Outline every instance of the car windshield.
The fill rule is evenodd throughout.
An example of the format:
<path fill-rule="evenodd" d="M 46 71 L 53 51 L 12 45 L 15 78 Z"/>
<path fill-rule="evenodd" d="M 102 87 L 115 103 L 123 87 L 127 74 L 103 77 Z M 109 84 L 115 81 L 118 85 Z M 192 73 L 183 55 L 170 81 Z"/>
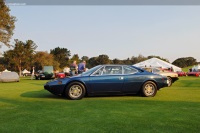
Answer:
<path fill-rule="evenodd" d="M 86 76 L 89 75 L 102 66 L 103 65 L 100 65 L 96 66 L 81 74 L 82 76 Z"/>
<path fill-rule="evenodd" d="M 43 71 L 49 73 L 53 73 L 53 66 L 44 66 Z"/>

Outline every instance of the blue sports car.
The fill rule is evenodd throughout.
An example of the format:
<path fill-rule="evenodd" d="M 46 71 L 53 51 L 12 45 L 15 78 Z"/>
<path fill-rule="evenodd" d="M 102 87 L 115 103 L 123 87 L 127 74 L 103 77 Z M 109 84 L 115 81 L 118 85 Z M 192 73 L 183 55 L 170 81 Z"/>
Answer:
<path fill-rule="evenodd" d="M 167 77 L 156 74 L 151 73 L 142 69 L 133 66 L 125 65 L 98 65 L 79 75 L 67 78 L 59 79 L 54 80 L 46 83 L 44 86 L 45 89 L 52 93 L 56 95 L 61 95 L 65 96 L 70 99 L 75 100 L 81 99 L 82 98 L 86 95 L 90 96 L 91 95 L 117 95 L 122 94 L 120 95 L 127 94 L 142 94 L 142 96 L 148 97 L 152 97 L 156 95 L 157 91 L 158 90 L 164 87 L 168 87 L 168 82 Z"/>

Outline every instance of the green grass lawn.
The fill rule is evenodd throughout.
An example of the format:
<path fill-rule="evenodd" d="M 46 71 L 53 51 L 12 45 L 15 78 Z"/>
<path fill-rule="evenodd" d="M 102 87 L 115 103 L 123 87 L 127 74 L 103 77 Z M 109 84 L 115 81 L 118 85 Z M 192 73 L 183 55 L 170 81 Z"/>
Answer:
<path fill-rule="evenodd" d="M 181 69 L 183 70 L 181 71 L 188 72 L 190 71 L 188 70 L 194 66 L 189 66 Z"/>
<path fill-rule="evenodd" d="M 200 77 L 180 77 L 180 79 L 170 87 L 161 89 L 155 97 L 148 98 L 137 96 L 91 97 L 86 97 L 81 100 L 68 100 L 54 95 L 43 89 L 43 84 L 48 81 L 42 80 L 31 80 L 28 78 L 22 78 L 19 83 L 0 83 L 0 133 L 57 133 L 61 132 L 66 133 L 123 133 L 139 132 L 146 133 L 196 133 L 200 131 Z"/>

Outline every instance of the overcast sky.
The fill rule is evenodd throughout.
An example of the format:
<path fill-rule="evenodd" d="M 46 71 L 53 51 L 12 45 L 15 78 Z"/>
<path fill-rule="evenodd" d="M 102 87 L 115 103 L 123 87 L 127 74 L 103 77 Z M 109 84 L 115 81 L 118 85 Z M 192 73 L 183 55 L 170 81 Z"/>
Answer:
<path fill-rule="evenodd" d="M 178 58 L 191 56 L 200 61 L 200 6 L 10 6 L 11 11 L 11 15 L 16 16 L 17 20 L 13 38 L 10 43 L 13 44 L 13 39 L 18 39 L 24 41 L 31 39 L 38 45 L 37 51 L 49 51 L 57 47 L 66 48 L 71 51 L 71 55 L 78 54 L 80 58 L 83 56 L 93 57 L 102 54 L 106 54 L 112 59 L 116 58 L 121 59 L 126 59 L 140 54 L 144 56 L 155 55 L 167 58 L 171 62 Z"/>

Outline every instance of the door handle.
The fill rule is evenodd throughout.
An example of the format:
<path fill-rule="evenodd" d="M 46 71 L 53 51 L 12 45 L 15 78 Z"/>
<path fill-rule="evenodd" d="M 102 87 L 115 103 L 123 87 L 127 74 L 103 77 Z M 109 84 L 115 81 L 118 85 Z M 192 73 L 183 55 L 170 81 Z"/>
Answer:
<path fill-rule="evenodd" d="M 125 78 L 123 77 L 119 77 L 119 80 L 123 80 Z"/>

